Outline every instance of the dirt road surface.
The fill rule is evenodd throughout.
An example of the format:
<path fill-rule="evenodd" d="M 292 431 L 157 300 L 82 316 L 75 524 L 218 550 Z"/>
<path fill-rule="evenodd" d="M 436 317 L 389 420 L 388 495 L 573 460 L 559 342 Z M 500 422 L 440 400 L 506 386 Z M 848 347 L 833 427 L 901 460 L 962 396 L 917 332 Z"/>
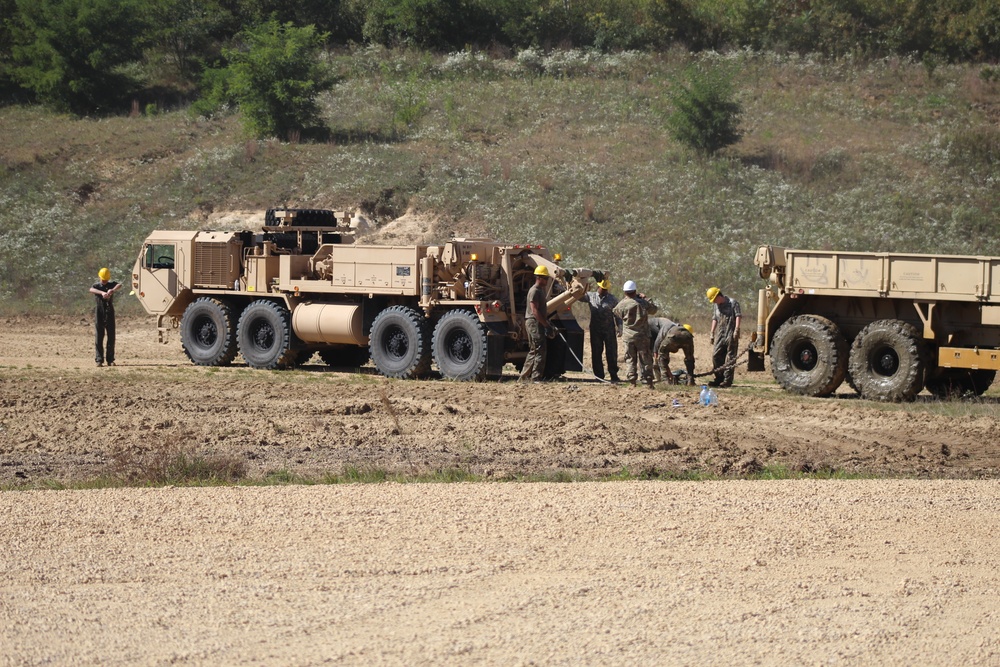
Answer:
<path fill-rule="evenodd" d="M 367 372 L 334 372 L 316 365 L 285 373 L 191 367 L 175 338 L 161 346 L 145 317 L 120 323 L 118 367 L 94 368 L 87 319 L 10 318 L 0 332 L 0 481 L 6 487 L 95 478 L 171 447 L 239 461 L 251 476 L 280 473 L 317 476 L 353 469 L 408 473 L 459 469 L 496 480 L 535 475 L 588 479 L 627 469 L 633 474 L 708 470 L 730 476 L 777 464 L 800 470 L 830 469 L 915 478 L 906 480 L 516 483 L 4 491 L 0 501 L 0 665 L 47 664 L 692 664 L 1000 664 L 997 550 L 1000 491 L 994 389 L 976 406 L 922 402 L 906 409 L 869 404 L 846 394 L 828 400 L 792 398 L 774 389 L 766 375 L 741 373 L 715 409 L 698 407 L 690 390 L 660 387 L 655 391 L 602 385 L 579 373 L 551 385 L 523 387 L 509 381 L 481 384 L 390 381 Z"/>

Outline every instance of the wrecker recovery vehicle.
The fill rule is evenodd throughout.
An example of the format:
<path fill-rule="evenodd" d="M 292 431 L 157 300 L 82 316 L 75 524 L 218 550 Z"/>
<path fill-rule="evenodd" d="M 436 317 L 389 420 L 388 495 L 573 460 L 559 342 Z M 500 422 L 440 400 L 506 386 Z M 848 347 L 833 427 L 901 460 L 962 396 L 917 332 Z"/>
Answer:
<path fill-rule="evenodd" d="M 170 326 L 179 326 L 182 347 L 193 364 L 224 367 L 241 355 L 248 366 L 261 369 L 289 369 L 318 354 L 325 364 L 336 367 L 358 367 L 370 360 L 382 375 L 398 378 L 427 377 L 435 364 L 442 377 L 459 380 L 499 378 L 506 362 L 521 368 L 529 348 L 523 321 L 527 294 L 539 265 L 550 272 L 548 312 L 560 335 L 550 342 L 545 375 L 551 378 L 582 368 L 583 334 L 569 307 L 586 294 L 589 279 L 602 280 L 603 272 L 589 269 L 563 269 L 546 249 L 537 245 L 506 245 L 483 239 L 455 238 L 442 245 L 389 246 L 357 245 L 346 214 L 316 209 L 270 209 L 260 231 L 153 231 L 145 240 L 132 272 L 132 288 L 147 312 L 155 316 L 161 341 Z"/>
<path fill-rule="evenodd" d="M 758 248 L 755 263 L 768 285 L 759 291 L 757 329 L 749 367 L 763 370 L 763 354 L 769 353 L 773 376 L 784 389 L 806 396 L 825 396 L 834 392 L 845 380 L 865 399 L 884 401 L 911 401 L 924 387 L 933 395 L 969 394 L 980 395 L 990 386 L 1000 366 L 1000 257 L 802 250 L 766 245 Z"/>

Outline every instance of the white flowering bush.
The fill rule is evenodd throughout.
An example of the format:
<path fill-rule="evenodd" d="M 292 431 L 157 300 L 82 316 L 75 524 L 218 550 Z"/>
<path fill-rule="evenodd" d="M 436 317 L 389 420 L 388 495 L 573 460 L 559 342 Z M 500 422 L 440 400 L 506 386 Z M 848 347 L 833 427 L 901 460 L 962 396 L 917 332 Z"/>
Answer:
<path fill-rule="evenodd" d="M 498 70 L 491 59 L 485 53 L 466 50 L 448 54 L 444 60 L 436 68 L 440 74 L 448 76 L 467 76 L 478 77 L 496 74 Z"/>

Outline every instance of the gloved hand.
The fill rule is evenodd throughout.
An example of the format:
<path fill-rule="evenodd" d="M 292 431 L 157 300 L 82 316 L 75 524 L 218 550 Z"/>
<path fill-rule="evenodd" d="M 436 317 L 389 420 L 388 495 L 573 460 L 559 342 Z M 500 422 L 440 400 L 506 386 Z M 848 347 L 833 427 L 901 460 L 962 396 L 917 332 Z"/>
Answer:
<path fill-rule="evenodd" d="M 710 344 L 713 345 L 714 345 L 715 340 L 715 336 L 714 333 L 710 335 Z"/>
<path fill-rule="evenodd" d="M 550 326 L 545 328 L 545 334 L 548 339 L 552 339 L 556 338 L 556 331 L 554 327 Z"/>
<path fill-rule="evenodd" d="M 737 341 L 740 337 L 740 329 L 735 329 L 733 335 L 733 339 Z"/>

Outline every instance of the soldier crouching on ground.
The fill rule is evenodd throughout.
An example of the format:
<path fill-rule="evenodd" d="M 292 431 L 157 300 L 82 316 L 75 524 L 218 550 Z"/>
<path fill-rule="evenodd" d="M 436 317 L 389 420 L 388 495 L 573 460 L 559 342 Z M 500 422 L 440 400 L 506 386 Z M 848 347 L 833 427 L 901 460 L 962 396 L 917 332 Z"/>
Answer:
<path fill-rule="evenodd" d="M 653 380 L 652 359 L 650 348 L 648 316 L 657 313 L 657 306 L 643 294 L 637 293 L 637 284 L 630 279 L 623 286 L 624 297 L 612 311 L 622 320 L 622 339 L 626 349 L 627 379 L 633 387 L 637 385 L 637 362 L 643 380 L 650 389 L 654 388 Z"/>
<path fill-rule="evenodd" d="M 669 357 L 671 353 L 682 351 L 684 355 L 684 360 L 687 378 L 685 384 L 694 385 L 695 365 L 693 328 L 687 324 L 678 324 L 666 318 L 653 318 L 660 321 L 657 335 L 653 344 L 654 358 L 663 380 L 669 384 L 675 384 L 676 381 L 669 367 Z"/>

